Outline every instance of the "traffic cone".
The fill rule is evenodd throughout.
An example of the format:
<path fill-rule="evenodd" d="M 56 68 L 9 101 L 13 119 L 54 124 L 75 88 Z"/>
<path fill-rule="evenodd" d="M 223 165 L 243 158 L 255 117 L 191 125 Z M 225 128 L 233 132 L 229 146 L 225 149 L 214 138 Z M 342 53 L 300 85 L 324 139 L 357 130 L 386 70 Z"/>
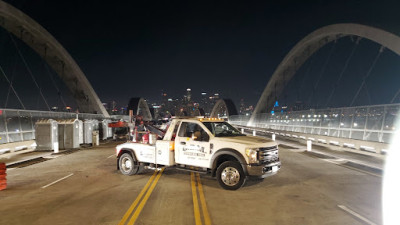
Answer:
<path fill-rule="evenodd" d="M 6 171 L 6 167 L 5 163 L 0 163 L 0 190 L 2 190 L 6 189 L 7 185 L 6 174 L 7 176 Z"/>

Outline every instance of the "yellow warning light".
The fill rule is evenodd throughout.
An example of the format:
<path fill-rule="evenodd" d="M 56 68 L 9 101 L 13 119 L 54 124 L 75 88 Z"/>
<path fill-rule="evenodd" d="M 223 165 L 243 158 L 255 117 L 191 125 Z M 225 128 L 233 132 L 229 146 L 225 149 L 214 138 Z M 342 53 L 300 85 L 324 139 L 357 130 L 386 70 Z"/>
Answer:
<path fill-rule="evenodd" d="M 169 142 L 169 149 L 170 151 L 174 151 L 175 146 L 175 142 L 174 141 L 170 141 L 172 142 Z"/>

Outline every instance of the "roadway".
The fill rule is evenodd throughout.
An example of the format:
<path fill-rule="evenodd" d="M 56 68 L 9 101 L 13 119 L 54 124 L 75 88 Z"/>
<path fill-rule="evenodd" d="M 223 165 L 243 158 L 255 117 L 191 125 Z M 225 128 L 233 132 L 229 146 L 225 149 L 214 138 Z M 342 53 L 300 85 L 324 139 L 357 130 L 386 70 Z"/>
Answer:
<path fill-rule="evenodd" d="M 382 178 L 376 174 L 335 164 L 331 161 L 301 152 L 288 146 L 280 147 L 280 157 L 282 161 L 282 168 L 278 174 L 263 181 L 254 179 L 248 180 L 244 187 L 236 191 L 226 191 L 219 187 L 216 180 L 203 174 L 198 178 L 190 173 L 169 168 L 161 172 L 148 171 L 143 174 L 131 176 L 123 176 L 116 170 L 115 143 L 111 142 L 95 148 L 77 151 L 73 153 L 47 157 L 46 161 L 20 168 L 16 167 L 7 170 L 8 189 L 0 191 L 0 224 L 119 224 L 126 214 L 126 222 L 135 220 L 136 224 L 197 224 L 279 224 L 381 224 L 381 190 Z M 146 189 L 148 194 L 144 194 Z"/>

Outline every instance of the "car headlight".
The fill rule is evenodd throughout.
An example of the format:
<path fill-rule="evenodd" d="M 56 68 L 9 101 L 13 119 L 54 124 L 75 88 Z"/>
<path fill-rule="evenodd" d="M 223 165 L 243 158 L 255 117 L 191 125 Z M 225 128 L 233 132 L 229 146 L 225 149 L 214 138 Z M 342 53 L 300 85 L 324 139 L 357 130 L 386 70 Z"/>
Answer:
<path fill-rule="evenodd" d="M 257 154 L 257 149 L 246 149 L 246 154 L 249 160 L 249 163 L 258 163 Z"/>

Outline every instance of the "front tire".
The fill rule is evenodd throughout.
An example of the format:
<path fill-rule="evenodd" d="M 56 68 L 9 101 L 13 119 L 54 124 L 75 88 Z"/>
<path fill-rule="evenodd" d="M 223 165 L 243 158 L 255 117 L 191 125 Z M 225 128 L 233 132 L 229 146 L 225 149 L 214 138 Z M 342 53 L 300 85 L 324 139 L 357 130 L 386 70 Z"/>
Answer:
<path fill-rule="evenodd" d="M 119 159 L 119 168 L 122 174 L 127 175 L 132 175 L 137 174 L 139 170 L 139 166 L 137 161 L 133 158 L 131 154 L 127 153 L 123 153 Z"/>
<path fill-rule="evenodd" d="M 217 169 L 216 176 L 220 186 L 225 189 L 228 190 L 236 190 L 243 186 L 245 182 L 246 177 L 244 173 L 243 169 L 240 163 L 235 161 L 226 161 L 221 164 Z"/>

